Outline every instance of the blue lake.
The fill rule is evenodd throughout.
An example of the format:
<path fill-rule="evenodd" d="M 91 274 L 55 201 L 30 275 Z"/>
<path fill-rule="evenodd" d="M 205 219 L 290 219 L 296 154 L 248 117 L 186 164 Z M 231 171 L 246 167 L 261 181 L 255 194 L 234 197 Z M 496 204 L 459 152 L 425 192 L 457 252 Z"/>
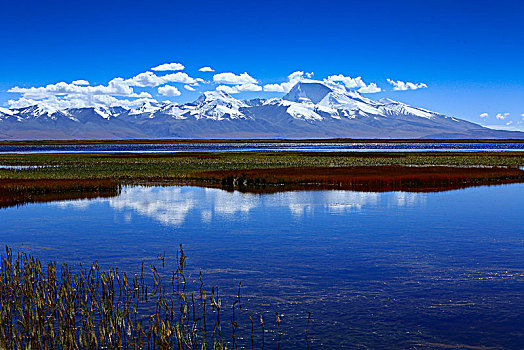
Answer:
<path fill-rule="evenodd" d="M 288 192 L 269 194 L 252 194 L 194 187 L 125 187 L 117 197 L 111 198 L 31 204 L 0 210 L 0 242 L 18 251 L 28 252 L 44 261 L 53 260 L 66 262 L 74 267 L 97 260 L 103 266 L 118 266 L 121 271 L 136 272 L 142 261 L 158 263 L 157 254 L 165 252 L 168 259 L 174 257 L 179 244 L 183 244 L 193 278 L 197 279 L 201 270 L 206 286 L 219 285 L 225 296 L 225 306 L 233 297 L 241 280 L 244 313 L 264 314 L 269 329 L 266 348 L 276 347 L 274 313 L 282 313 L 283 349 L 296 348 L 434 348 L 480 346 L 517 349 L 524 346 L 524 183 L 434 193 L 323 191 Z M 304 341 L 307 310 L 312 313 L 309 329 L 309 344 Z"/>
<path fill-rule="evenodd" d="M 170 144 L 88 144 L 66 145 L 0 145 L 0 154 L 5 153 L 96 153 L 141 152 L 345 152 L 468 152 L 524 152 L 524 143 L 412 143 L 408 142 L 404 143 L 381 142 L 375 143 L 334 143 L 318 142 L 284 143 L 273 142 L 275 143 L 190 143 Z"/>

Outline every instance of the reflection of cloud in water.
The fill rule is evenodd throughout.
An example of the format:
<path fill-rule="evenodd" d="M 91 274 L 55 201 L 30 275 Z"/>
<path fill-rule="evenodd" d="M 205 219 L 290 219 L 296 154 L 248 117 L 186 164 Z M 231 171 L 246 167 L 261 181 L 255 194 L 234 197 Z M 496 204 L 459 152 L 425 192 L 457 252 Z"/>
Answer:
<path fill-rule="evenodd" d="M 260 205 L 260 201 L 256 195 L 247 193 L 233 192 L 228 192 L 216 189 L 205 189 L 205 199 L 213 204 L 212 211 L 214 214 L 228 216 L 236 215 L 238 213 L 248 213 L 253 209 Z"/>
<path fill-rule="evenodd" d="M 304 191 L 275 193 L 262 195 L 236 192 L 228 192 L 218 189 L 191 187 L 126 187 L 119 196 L 111 199 L 104 199 L 58 202 L 54 204 L 63 209 L 70 207 L 84 211 L 92 203 L 108 203 L 110 207 L 119 211 L 123 211 L 127 222 L 132 221 L 132 212 L 149 217 L 166 225 L 178 226 L 184 223 L 190 213 L 194 213 L 199 216 L 202 222 L 211 223 L 215 217 L 222 217 L 232 219 L 239 216 L 244 220 L 254 209 L 277 208 L 287 209 L 291 215 L 297 218 L 305 216 L 314 215 L 316 211 L 339 215 L 362 212 L 367 207 L 376 207 L 380 206 L 388 208 L 409 207 L 423 204 L 426 200 L 426 194 L 422 193 L 393 192 L 387 193 L 340 191 Z"/>
<path fill-rule="evenodd" d="M 228 217 L 240 214 L 246 214 L 259 205 L 255 195 L 236 192 L 232 193 L 216 189 L 207 189 L 192 187 L 129 187 L 124 190 L 120 196 L 109 200 L 109 205 L 113 208 L 121 211 L 132 210 L 138 213 L 152 218 L 166 225 L 178 226 L 183 223 L 190 212 L 199 212 L 203 222 L 211 222 L 214 215 Z"/>
<path fill-rule="evenodd" d="M 357 212 L 361 211 L 363 206 L 367 205 L 371 205 L 376 206 L 380 198 L 380 194 L 371 192 L 356 192 L 334 191 L 332 195 L 328 193 L 326 206 L 330 212 L 338 213 L 351 212 Z"/>
<path fill-rule="evenodd" d="M 373 207 L 382 206 L 387 208 L 410 207 L 422 204 L 426 202 L 426 194 L 422 193 L 396 192 L 387 192 L 383 193 L 371 192 L 331 191 L 311 191 L 307 192 L 299 192 L 283 193 L 282 205 L 287 205 L 293 216 L 300 217 L 314 214 L 315 210 L 327 211 L 329 213 L 335 214 L 354 213 L 363 211 L 365 207 Z"/>
<path fill-rule="evenodd" d="M 394 200 L 394 204 L 399 207 L 410 207 L 414 206 L 418 204 L 422 204 L 426 202 L 427 196 L 425 193 L 402 192 L 401 192 L 394 192 L 393 195 Z"/>
<path fill-rule="evenodd" d="M 314 191 L 312 192 L 294 192 L 292 196 L 288 198 L 288 206 L 292 214 L 297 217 L 312 214 L 317 209 L 324 211 L 326 210 L 330 213 L 339 213 L 356 212 L 360 211 L 364 205 L 375 205 L 377 204 L 381 194 L 369 192 L 331 191 L 326 191 L 318 192 Z"/>
<path fill-rule="evenodd" d="M 93 201 L 97 199 L 83 199 L 79 200 L 71 200 L 63 201 L 51 202 L 47 204 L 50 205 L 58 207 L 62 209 L 66 209 L 71 208 L 79 210 L 84 210 L 88 208 L 93 202 Z"/>
<path fill-rule="evenodd" d="M 109 205 L 115 209 L 123 211 L 129 209 L 136 211 L 140 214 L 154 218 L 164 224 L 177 226 L 184 222 L 187 215 L 195 206 L 196 202 L 191 195 L 186 195 L 180 187 L 131 187 L 124 190 L 120 196 L 109 200 Z"/>
<path fill-rule="evenodd" d="M 212 214 L 211 210 L 202 210 L 201 215 L 202 221 L 206 223 L 210 223 L 212 219 Z"/>

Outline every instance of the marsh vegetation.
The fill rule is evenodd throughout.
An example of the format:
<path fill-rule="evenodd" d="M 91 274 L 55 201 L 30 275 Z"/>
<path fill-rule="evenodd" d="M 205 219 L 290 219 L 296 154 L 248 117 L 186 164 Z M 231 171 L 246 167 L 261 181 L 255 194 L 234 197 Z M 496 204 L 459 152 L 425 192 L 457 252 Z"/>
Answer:
<path fill-rule="evenodd" d="M 240 342 L 244 348 L 258 346 L 265 347 L 263 315 L 249 315 L 251 324 L 242 328 L 247 334 L 240 334 L 238 318 L 242 312 L 241 283 L 231 306 L 225 304 L 217 286 L 206 289 L 201 273 L 197 280 L 186 273 L 187 258 L 181 244 L 176 256 L 176 270 L 169 273 L 159 271 L 155 265 L 141 266 L 138 273 L 131 275 L 114 268 L 103 270 L 96 261 L 89 266 L 74 269 L 66 264 L 58 265 L 55 261 L 43 266 L 39 259 L 23 253 L 14 254 L 8 247 L 1 259 L 0 284 L 0 348 L 13 349 L 89 349 L 112 348 L 139 349 L 236 349 Z M 278 340 L 279 347 L 282 336 L 279 314 L 276 313 Z M 158 262 L 164 269 L 166 256 L 158 255 Z M 306 344 L 309 318 L 304 333 Z"/>
<path fill-rule="evenodd" d="M 108 197 L 116 195 L 121 185 L 136 184 L 163 184 L 194 185 L 254 192 L 270 192 L 307 189 L 341 189 L 365 191 L 439 191 L 473 186 L 524 182 L 524 154 L 519 152 L 505 153 L 300 153 L 270 153 L 178 153 L 160 154 L 156 153 L 138 154 L 46 154 L 0 155 L 0 164 L 8 168 L 0 168 L 0 206 L 62 199 Z"/>

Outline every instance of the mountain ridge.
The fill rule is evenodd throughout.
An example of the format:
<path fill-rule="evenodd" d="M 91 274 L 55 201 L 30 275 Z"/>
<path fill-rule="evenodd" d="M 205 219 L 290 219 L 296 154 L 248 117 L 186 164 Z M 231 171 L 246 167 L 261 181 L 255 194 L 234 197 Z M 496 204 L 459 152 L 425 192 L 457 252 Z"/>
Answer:
<path fill-rule="evenodd" d="M 315 81 L 297 83 L 283 98 L 240 100 L 223 91 L 207 91 L 193 102 L 180 105 L 172 102 L 146 103 L 134 108 L 112 107 L 94 107 L 57 109 L 43 103 L 22 108 L 0 109 L 0 140 L 28 140 L 51 139 L 63 140 L 78 139 L 160 139 L 164 138 L 225 139 L 251 138 L 268 139 L 280 138 L 309 139 L 348 138 L 393 139 L 455 138 L 468 139 L 497 138 L 513 138 L 524 139 L 524 132 L 490 129 L 471 122 L 412 106 L 389 99 L 371 100 L 355 91 Z"/>

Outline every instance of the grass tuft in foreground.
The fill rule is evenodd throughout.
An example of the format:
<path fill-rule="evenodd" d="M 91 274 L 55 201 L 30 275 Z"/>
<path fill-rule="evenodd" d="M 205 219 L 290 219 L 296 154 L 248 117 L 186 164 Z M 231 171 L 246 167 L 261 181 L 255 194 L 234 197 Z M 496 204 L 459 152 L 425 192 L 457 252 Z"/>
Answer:
<path fill-rule="evenodd" d="M 200 275 L 197 287 L 190 291 L 186 287 L 189 277 L 185 275 L 186 257 L 180 245 L 176 271 L 172 271 L 170 280 L 166 284 L 154 264 L 146 267 L 142 262 L 141 272 L 131 277 L 113 268 L 103 272 L 97 262 L 76 272 L 65 264 L 59 267 L 54 263 L 49 263 L 44 268 L 38 259 L 21 253 L 14 257 L 12 251 L 6 247 L 6 255 L 1 257 L 0 286 L 0 348 L 11 349 L 88 349 L 111 348 L 140 349 L 218 349 L 237 348 L 238 326 L 234 311 L 242 311 L 239 285 L 238 296 L 232 306 L 232 319 L 221 321 L 222 298 L 217 287 L 212 287 L 211 291 L 206 292 Z M 227 323 L 232 334 L 226 337 L 222 323 Z M 251 329 L 251 347 L 254 347 L 253 323 Z M 165 257 L 159 256 L 163 267 Z M 281 334 L 279 325 L 279 348 Z"/>

